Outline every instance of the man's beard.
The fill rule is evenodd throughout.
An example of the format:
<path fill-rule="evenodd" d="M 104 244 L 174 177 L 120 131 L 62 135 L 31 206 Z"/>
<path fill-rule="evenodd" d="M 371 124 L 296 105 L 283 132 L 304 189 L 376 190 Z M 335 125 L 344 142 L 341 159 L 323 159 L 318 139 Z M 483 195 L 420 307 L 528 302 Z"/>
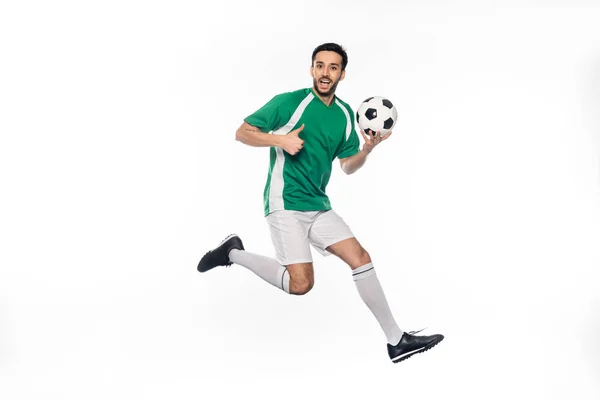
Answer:
<path fill-rule="evenodd" d="M 329 89 L 327 92 L 323 92 L 319 89 L 318 84 L 318 79 L 314 78 L 313 79 L 313 86 L 316 92 L 323 96 L 328 96 L 332 95 L 335 91 L 339 82 L 339 80 L 336 82 L 331 84 Z"/>

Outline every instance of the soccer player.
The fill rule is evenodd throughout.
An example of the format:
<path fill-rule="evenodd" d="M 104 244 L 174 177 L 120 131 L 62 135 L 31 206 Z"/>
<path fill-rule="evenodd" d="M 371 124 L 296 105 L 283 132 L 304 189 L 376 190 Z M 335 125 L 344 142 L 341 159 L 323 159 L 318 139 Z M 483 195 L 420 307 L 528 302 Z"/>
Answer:
<path fill-rule="evenodd" d="M 391 136 L 391 132 L 382 138 L 379 131 L 370 136 L 361 131 L 364 142 L 362 149 L 354 125 L 353 112 L 350 106 L 335 95 L 337 85 L 344 79 L 348 58 L 345 49 L 334 43 L 326 43 L 314 48 L 310 70 L 313 81 L 313 87 L 277 95 L 261 108 L 246 118 L 236 133 L 236 140 L 253 147 L 270 147 L 270 166 L 264 193 L 264 215 L 269 226 L 276 254 L 274 259 L 246 251 L 240 237 L 232 234 L 217 247 L 204 255 L 197 266 L 198 271 L 205 272 L 217 266 L 229 266 L 235 263 L 245 267 L 270 284 L 290 294 L 303 295 L 310 291 L 314 283 L 313 262 L 310 245 L 324 256 L 334 254 L 350 266 L 357 291 L 379 323 L 387 338 L 388 355 L 393 362 L 400 362 L 415 354 L 428 350 L 443 340 L 444 335 L 418 336 L 413 332 L 405 332 L 398 327 L 390 310 L 369 254 L 360 244 L 349 227 L 333 209 L 325 190 L 331 175 L 333 161 L 338 157 L 342 170 L 347 174 L 352 174 L 362 167 L 373 149 Z"/>

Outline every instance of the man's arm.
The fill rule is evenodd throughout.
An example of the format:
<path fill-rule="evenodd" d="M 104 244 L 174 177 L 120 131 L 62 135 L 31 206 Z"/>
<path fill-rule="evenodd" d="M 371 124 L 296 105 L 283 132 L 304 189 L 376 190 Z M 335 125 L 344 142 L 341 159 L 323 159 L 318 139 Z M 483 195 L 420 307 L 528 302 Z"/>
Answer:
<path fill-rule="evenodd" d="M 243 122 L 236 132 L 236 140 L 253 147 L 280 147 L 291 155 L 294 155 L 302 149 L 303 147 L 304 140 L 300 139 L 298 135 L 304 128 L 304 124 L 285 135 L 275 135 L 262 132 L 257 128 L 245 122 Z"/>
<path fill-rule="evenodd" d="M 340 159 L 340 164 L 342 169 L 345 173 L 349 175 L 355 172 L 359 169 L 365 164 L 368 154 L 364 149 L 357 153 L 352 156 Z"/>
<path fill-rule="evenodd" d="M 235 137 L 236 140 L 253 147 L 280 147 L 281 141 L 282 136 L 278 135 L 274 135 L 262 132 L 258 128 L 251 125 L 245 122 L 243 122 L 241 126 L 237 129 Z"/>
<path fill-rule="evenodd" d="M 362 149 L 357 153 L 352 156 L 340 159 L 340 164 L 343 171 L 348 175 L 354 173 L 364 165 L 368 155 L 377 145 L 383 141 L 388 139 L 391 135 L 392 131 L 389 132 L 385 137 L 381 138 L 380 132 L 376 132 L 375 136 L 367 135 L 361 129 L 361 133 L 365 141 Z"/>

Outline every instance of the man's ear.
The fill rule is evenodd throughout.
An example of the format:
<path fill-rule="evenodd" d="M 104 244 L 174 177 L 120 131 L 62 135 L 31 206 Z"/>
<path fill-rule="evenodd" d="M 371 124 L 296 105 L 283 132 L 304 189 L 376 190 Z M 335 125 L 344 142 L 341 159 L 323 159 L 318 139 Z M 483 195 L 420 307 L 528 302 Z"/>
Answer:
<path fill-rule="evenodd" d="M 340 81 L 344 79 L 345 78 L 345 74 L 346 70 L 343 70 L 340 76 Z"/>

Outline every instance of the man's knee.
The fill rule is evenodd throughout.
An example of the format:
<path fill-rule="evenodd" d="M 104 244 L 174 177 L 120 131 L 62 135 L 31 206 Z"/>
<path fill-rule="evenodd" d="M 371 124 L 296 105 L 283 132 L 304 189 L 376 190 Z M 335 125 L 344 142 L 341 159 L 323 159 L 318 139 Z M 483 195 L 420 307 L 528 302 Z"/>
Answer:
<path fill-rule="evenodd" d="M 309 292 L 313 288 L 314 284 L 314 279 L 294 279 L 290 281 L 290 294 L 303 295 Z"/>
<path fill-rule="evenodd" d="M 328 247 L 327 250 L 339 257 L 353 269 L 358 268 L 371 262 L 371 258 L 370 255 L 354 237 L 353 237 L 334 244 Z"/>
<path fill-rule="evenodd" d="M 371 262 L 371 258 L 369 253 L 361 246 L 361 250 L 358 257 L 359 261 L 359 264 L 363 265 L 367 264 Z"/>
<path fill-rule="evenodd" d="M 314 275 L 312 263 L 302 263 L 298 264 L 293 264 L 287 266 L 290 278 L 289 284 L 290 294 L 303 295 L 309 292 L 312 288 L 314 284 Z"/>

